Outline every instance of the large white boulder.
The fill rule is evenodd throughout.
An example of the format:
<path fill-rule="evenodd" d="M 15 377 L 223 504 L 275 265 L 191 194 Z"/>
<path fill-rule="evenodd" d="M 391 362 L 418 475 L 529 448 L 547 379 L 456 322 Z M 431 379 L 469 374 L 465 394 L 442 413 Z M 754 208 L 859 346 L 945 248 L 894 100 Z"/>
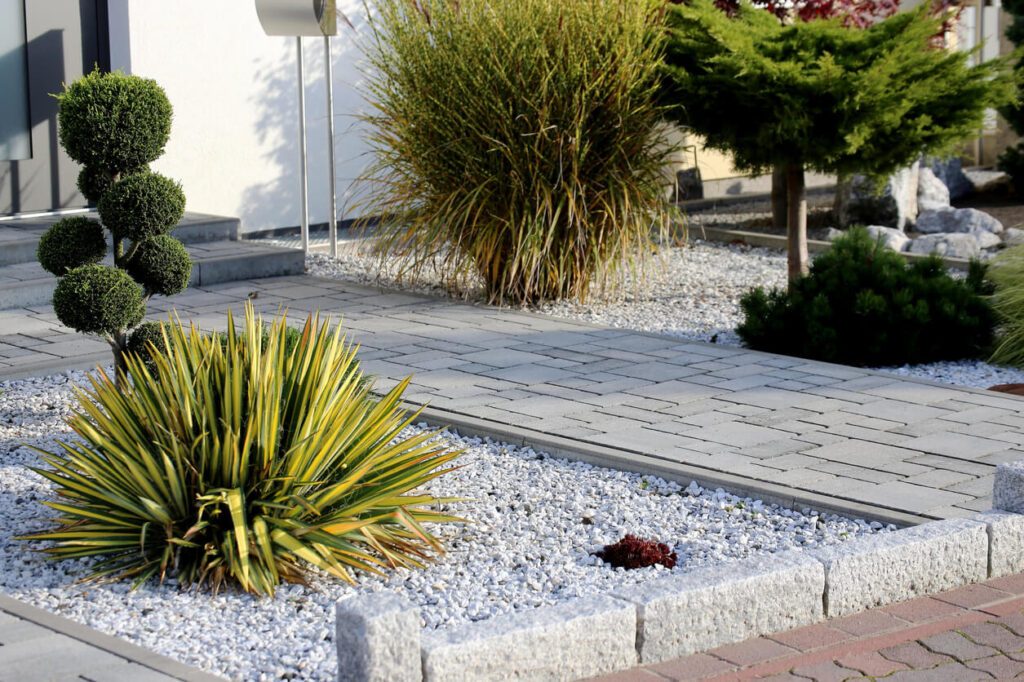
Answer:
<path fill-rule="evenodd" d="M 895 251 L 903 251 L 911 240 L 903 231 L 893 228 L 874 225 L 870 225 L 865 228 L 874 240 L 881 238 L 883 242 L 884 246 Z"/>
<path fill-rule="evenodd" d="M 968 233 L 977 235 L 984 232 L 995 234 L 1000 234 L 1005 230 L 1001 222 L 989 214 L 974 208 L 943 208 L 945 209 L 922 211 L 918 216 L 916 226 L 917 231 L 927 234 L 944 233 Z"/>
<path fill-rule="evenodd" d="M 883 191 L 879 194 L 874 184 L 864 176 L 854 175 L 848 187 L 839 187 L 833 209 L 844 225 L 857 224 L 872 224 L 889 226 L 904 230 L 913 224 L 918 212 L 919 162 L 915 163 L 909 167 L 896 172 L 890 176 Z"/>
<path fill-rule="evenodd" d="M 929 254 L 933 252 L 941 256 L 956 258 L 970 259 L 979 255 L 981 248 L 977 239 L 974 235 L 966 233 L 939 233 L 937 234 L 923 235 L 911 241 L 908 251 L 912 253 Z"/>
<path fill-rule="evenodd" d="M 937 210 L 950 207 L 950 192 L 946 185 L 939 179 L 930 167 L 922 165 L 919 172 L 918 191 L 918 211 Z"/>

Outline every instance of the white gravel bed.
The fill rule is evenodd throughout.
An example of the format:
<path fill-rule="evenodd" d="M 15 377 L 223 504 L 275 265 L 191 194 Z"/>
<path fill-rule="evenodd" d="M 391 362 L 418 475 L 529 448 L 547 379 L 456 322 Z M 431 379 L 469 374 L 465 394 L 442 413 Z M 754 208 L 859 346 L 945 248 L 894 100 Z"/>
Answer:
<path fill-rule="evenodd" d="M 753 286 L 780 287 L 786 283 L 786 255 L 780 250 L 697 240 L 687 245 L 664 249 L 641 290 L 625 291 L 614 298 L 582 304 L 566 301 L 543 304 L 533 310 L 549 315 L 634 330 L 661 333 L 688 339 L 734 346 L 742 345 L 734 329 L 743 320 L 738 299 Z M 399 278 L 396 263 L 387 263 L 381 271 L 379 260 L 368 252 L 352 249 L 333 259 L 322 254 L 309 254 L 306 270 L 313 275 L 440 295 L 446 294 L 446 289 L 437 278 L 427 275 L 419 279 Z M 1007 383 L 1024 383 L 1024 369 L 992 365 L 982 361 L 962 361 L 876 368 L 886 372 L 957 385 L 981 388 Z M 480 293 L 471 291 L 469 297 L 480 297 Z M 725 216 L 718 216 L 724 224 Z"/>
<path fill-rule="evenodd" d="M 474 523 L 435 527 L 449 551 L 423 571 L 400 570 L 388 579 L 363 575 L 357 588 L 328 577 L 317 577 L 310 587 L 284 585 L 273 598 L 257 598 L 229 591 L 218 595 L 151 583 L 132 593 L 127 582 L 102 585 L 74 583 L 89 563 L 82 561 L 53 562 L 29 550 L 43 545 L 13 539 L 51 527 L 53 512 L 39 502 L 55 498 L 50 483 L 27 468 L 41 463 L 31 446 L 53 451 L 58 439 L 72 436 L 63 421 L 71 412 L 73 386 L 85 384 L 86 372 L 71 372 L 53 377 L 0 383 L 0 591 L 27 602 L 182 661 L 237 680 L 335 679 L 334 603 L 356 593 L 389 590 L 403 594 L 421 607 L 426 628 L 440 627 L 602 592 L 666 573 L 662 566 L 630 571 L 610 568 L 589 554 L 629 533 L 668 543 L 679 556 L 675 572 L 776 551 L 834 544 L 858 535 L 893 529 L 806 510 L 798 512 L 692 485 L 686 488 L 661 480 L 548 457 L 530 449 L 445 433 L 456 446 L 468 448 L 458 462 L 465 466 L 432 482 L 431 491 L 438 495 L 468 497 L 474 501 L 453 505 L 452 511 Z"/>

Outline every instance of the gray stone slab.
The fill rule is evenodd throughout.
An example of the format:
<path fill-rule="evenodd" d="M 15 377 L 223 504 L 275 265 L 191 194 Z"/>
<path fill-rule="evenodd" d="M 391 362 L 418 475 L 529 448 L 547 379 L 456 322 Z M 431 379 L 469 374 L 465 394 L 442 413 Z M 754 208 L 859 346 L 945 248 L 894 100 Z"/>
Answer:
<path fill-rule="evenodd" d="M 687 573 L 658 579 L 613 591 L 613 595 L 636 605 L 638 621 L 637 645 L 642 663 L 659 662 L 767 633 L 785 630 L 816 622 L 823 617 L 821 596 L 825 587 L 823 565 L 802 553 L 793 552 L 766 556 L 700 569 Z"/>
<path fill-rule="evenodd" d="M 636 609 L 631 603 L 602 596 L 581 598 L 557 605 L 502 615 L 483 621 L 436 631 L 424 631 L 422 638 L 422 667 L 425 680 L 480 682 L 514 679 L 539 680 L 571 680 L 594 676 L 632 667 L 637 663 L 636 641 L 637 629 Z"/>
<path fill-rule="evenodd" d="M 423 679 L 420 663 L 420 637 L 421 619 L 419 610 L 403 598 L 391 593 L 378 593 L 358 596 L 339 601 L 336 610 L 336 638 L 338 661 L 338 681 L 352 682 L 419 682 Z"/>
<path fill-rule="evenodd" d="M 995 578 L 1024 572 L 1024 515 L 994 510 L 988 510 L 972 517 L 986 525 L 989 538 L 989 578 Z"/>
<path fill-rule="evenodd" d="M 810 551 L 810 555 L 820 560 L 825 568 L 825 607 L 827 617 L 835 617 L 985 580 L 988 573 L 988 538 L 986 524 L 970 519 L 947 519 L 889 533 L 857 538 L 837 546 Z"/>

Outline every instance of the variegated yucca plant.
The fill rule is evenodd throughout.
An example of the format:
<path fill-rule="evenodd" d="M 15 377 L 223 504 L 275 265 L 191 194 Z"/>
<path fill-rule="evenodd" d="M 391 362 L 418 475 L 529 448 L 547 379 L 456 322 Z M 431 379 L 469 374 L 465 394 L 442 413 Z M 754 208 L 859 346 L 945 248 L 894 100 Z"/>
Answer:
<path fill-rule="evenodd" d="M 58 528 L 25 538 L 54 541 L 45 551 L 57 558 L 98 557 L 86 579 L 134 578 L 136 587 L 153 576 L 174 576 L 182 583 L 219 587 L 230 582 L 251 593 L 271 594 L 281 580 L 303 582 L 310 565 L 352 583 L 352 568 L 377 573 L 388 567 L 418 567 L 442 546 L 424 524 L 463 521 L 440 510 L 455 498 L 440 498 L 418 490 L 428 481 L 455 468 L 449 465 L 459 453 L 434 440 L 431 432 L 403 439 L 400 432 L 417 417 L 398 406 L 408 378 L 382 397 L 375 397 L 360 373 L 355 348 L 316 314 L 307 319 L 297 346 L 286 354 L 286 322 L 283 317 L 271 325 L 267 341 L 260 319 L 247 304 L 243 329 L 237 331 L 229 312 L 226 336 L 204 335 L 176 320 L 165 326 L 166 352 L 153 352 L 152 373 L 136 355 L 128 358 L 126 383 L 119 391 L 112 378 L 101 372 L 89 391 L 79 391 L 80 408 L 68 421 L 79 438 L 62 444 L 61 452 L 40 452 L 50 468 L 36 470 L 56 485 L 58 500 L 46 504 L 61 513 Z"/>

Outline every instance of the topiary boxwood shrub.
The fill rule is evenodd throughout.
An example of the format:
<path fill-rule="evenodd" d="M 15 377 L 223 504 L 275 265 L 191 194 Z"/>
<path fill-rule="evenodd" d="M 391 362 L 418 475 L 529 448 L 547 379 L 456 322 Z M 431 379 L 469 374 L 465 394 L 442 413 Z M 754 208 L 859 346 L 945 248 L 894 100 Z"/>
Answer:
<path fill-rule="evenodd" d="M 167 235 L 158 235 L 141 241 L 135 253 L 126 265 L 126 270 L 133 279 L 144 287 L 147 293 L 168 296 L 174 295 L 184 290 L 189 284 L 192 265 L 191 258 L 181 242 Z"/>
<path fill-rule="evenodd" d="M 114 183 L 102 196 L 98 204 L 98 211 L 103 224 L 118 238 L 138 241 L 169 232 L 178 224 L 184 214 L 185 198 L 179 183 L 157 173 L 150 172 L 130 175 Z"/>
<path fill-rule="evenodd" d="M 54 310 L 61 323 L 82 332 L 114 336 L 138 323 L 141 319 L 144 308 L 141 288 L 128 274 L 119 269 L 97 264 L 81 266 L 70 271 L 59 279 L 53 295 Z"/>
<path fill-rule="evenodd" d="M 846 364 L 872 366 L 928 362 L 974 357 L 983 354 L 992 342 L 996 315 L 985 297 L 992 289 L 985 279 L 985 265 L 973 261 L 967 279 L 953 279 L 937 256 L 911 263 L 871 238 L 864 228 L 855 228 L 833 242 L 831 248 L 813 261 L 809 274 L 790 283 L 789 290 L 755 288 L 743 296 L 740 303 L 745 319 L 736 329 L 742 340 L 752 349 Z"/>
<path fill-rule="evenodd" d="M 132 330 L 126 345 L 125 352 L 134 354 L 144 363 L 152 375 L 155 371 L 155 362 L 153 358 L 153 348 L 160 352 L 166 351 L 166 341 L 164 335 L 163 324 L 159 322 L 148 321 L 141 324 Z"/>
<path fill-rule="evenodd" d="M 172 108 L 163 90 L 152 80 L 130 75 L 95 71 L 74 82 L 58 95 L 59 133 L 60 143 L 71 158 L 87 167 L 110 171 L 112 176 L 146 164 L 160 157 L 169 138 Z"/>
<path fill-rule="evenodd" d="M 78 189 L 91 205 L 96 205 L 105 192 L 115 183 L 114 177 L 108 170 L 100 168 L 83 167 L 79 174 L 77 181 Z M 132 174 L 150 172 L 148 166 L 142 166 L 121 172 L 120 177 L 126 177 Z"/>
<path fill-rule="evenodd" d="M 37 248 L 37 258 L 43 268 L 54 275 L 62 276 L 69 270 L 85 265 L 96 263 L 105 257 L 107 246 L 103 229 L 99 222 L 83 217 L 71 217 L 62 219 L 53 224 L 40 238 Z"/>

